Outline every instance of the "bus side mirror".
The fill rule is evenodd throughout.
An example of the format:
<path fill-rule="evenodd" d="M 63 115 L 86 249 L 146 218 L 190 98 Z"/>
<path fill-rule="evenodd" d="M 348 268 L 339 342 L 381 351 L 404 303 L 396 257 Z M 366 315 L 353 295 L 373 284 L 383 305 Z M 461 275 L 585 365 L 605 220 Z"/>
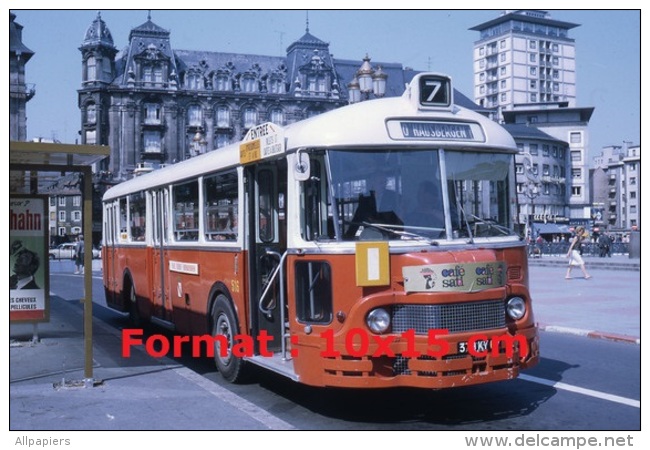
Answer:
<path fill-rule="evenodd" d="M 295 179 L 299 181 L 305 181 L 309 179 L 311 171 L 310 166 L 310 162 L 309 155 L 300 150 L 298 150 L 295 157 L 294 174 Z"/>

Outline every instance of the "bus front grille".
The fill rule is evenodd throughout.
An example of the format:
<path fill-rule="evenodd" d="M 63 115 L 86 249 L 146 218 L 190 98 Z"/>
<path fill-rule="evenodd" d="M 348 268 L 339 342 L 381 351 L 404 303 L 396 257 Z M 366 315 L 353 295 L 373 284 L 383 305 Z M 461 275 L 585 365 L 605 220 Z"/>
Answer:
<path fill-rule="evenodd" d="M 501 300 L 489 300 L 485 301 L 432 305 L 418 305 L 414 304 L 394 306 L 392 316 L 392 333 L 400 333 L 410 330 L 414 330 L 416 334 L 426 335 L 430 329 L 445 329 L 452 333 L 496 329 L 505 327 L 505 302 Z"/>

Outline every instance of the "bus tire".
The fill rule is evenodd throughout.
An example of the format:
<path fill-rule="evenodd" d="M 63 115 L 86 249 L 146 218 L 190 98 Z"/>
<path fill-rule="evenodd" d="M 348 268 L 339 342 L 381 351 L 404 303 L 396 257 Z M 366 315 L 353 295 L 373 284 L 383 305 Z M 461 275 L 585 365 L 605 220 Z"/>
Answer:
<path fill-rule="evenodd" d="M 128 303 L 129 318 L 133 327 L 141 327 L 142 323 L 142 319 L 138 307 L 137 296 L 135 288 L 133 283 L 130 281 L 127 283 L 128 295 L 127 301 Z"/>
<path fill-rule="evenodd" d="M 228 298 L 223 294 L 218 294 L 213 309 L 213 325 L 212 332 L 213 336 L 225 336 L 228 347 L 225 355 L 221 354 L 221 344 L 219 340 L 215 340 L 214 357 L 217 368 L 223 378 L 232 383 L 236 383 L 242 381 L 244 375 L 245 361 L 240 357 L 233 355 L 232 350 L 235 343 L 235 337 L 239 334 L 239 329 L 234 311 Z"/>

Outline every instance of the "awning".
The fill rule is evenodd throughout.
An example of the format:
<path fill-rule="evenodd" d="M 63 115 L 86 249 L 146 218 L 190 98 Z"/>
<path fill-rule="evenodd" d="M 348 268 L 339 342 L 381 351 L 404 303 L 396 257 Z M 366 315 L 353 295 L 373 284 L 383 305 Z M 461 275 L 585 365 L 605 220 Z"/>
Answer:
<path fill-rule="evenodd" d="M 60 179 L 65 172 L 82 172 L 110 155 L 110 148 L 106 146 L 32 142 L 10 141 L 9 151 L 10 161 L 10 192 L 13 186 L 15 193 L 26 188 L 20 184 L 30 183 L 38 185 L 38 191 L 40 192 Z M 25 172 L 29 173 L 25 177 Z"/>
<path fill-rule="evenodd" d="M 533 226 L 536 233 L 541 234 L 571 234 L 571 232 L 568 225 L 551 223 L 534 223 Z"/>

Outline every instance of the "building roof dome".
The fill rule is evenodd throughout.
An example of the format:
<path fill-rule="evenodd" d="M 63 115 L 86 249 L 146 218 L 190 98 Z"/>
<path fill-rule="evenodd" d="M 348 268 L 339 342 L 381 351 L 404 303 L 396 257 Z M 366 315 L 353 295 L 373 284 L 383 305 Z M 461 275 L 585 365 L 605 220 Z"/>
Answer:
<path fill-rule="evenodd" d="M 9 42 L 10 54 L 18 55 L 27 60 L 35 53 L 23 44 L 22 40 L 22 32 L 23 26 L 15 22 L 16 15 L 14 13 L 10 13 Z"/>
<path fill-rule="evenodd" d="M 85 34 L 84 40 L 82 46 L 98 45 L 103 45 L 113 47 L 114 43 L 111 33 L 106 24 L 101 18 L 101 14 L 99 11 L 95 19 L 88 28 Z"/>

